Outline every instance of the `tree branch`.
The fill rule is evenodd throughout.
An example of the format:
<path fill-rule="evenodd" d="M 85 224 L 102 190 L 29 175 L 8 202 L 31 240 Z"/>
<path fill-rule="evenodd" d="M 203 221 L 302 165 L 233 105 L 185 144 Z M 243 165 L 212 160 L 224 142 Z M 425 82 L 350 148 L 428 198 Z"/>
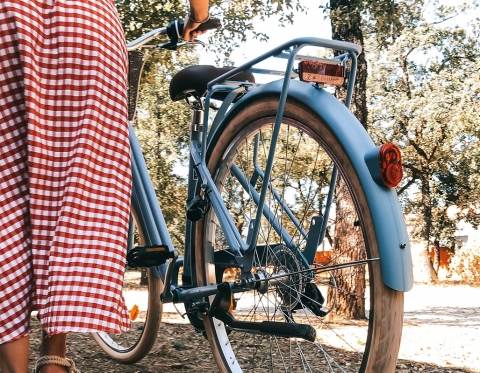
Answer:
<path fill-rule="evenodd" d="M 397 191 L 398 196 L 399 195 L 403 194 L 404 191 L 408 189 L 411 185 L 415 183 L 417 179 L 415 178 L 411 178 L 407 183 L 407 184 L 402 187 L 402 188 Z"/>
<path fill-rule="evenodd" d="M 423 158 L 428 161 L 428 157 L 424 150 L 419 147 L 412 139 L 408 139 L 409 142 L 416 151 L 418 155 L 419 155 Z"/>

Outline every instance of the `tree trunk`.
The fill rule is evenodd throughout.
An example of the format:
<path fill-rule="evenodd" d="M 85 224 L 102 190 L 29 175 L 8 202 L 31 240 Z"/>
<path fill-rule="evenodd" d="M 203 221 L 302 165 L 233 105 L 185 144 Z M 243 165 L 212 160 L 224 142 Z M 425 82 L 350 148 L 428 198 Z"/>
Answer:
<path fill-rule="evenodd" d="M 433 263 L 430 259 L 430 252 L 429 254 L 430 245 L 432 217 L 432 211 L 430 193 L 430 180 L 426 177 L 422 177 L 421 182 L 421 194 L 423 210 L 423 217 L 422 238 L 427 244 L 425 248 L 426 254 L 429 259 L 427 262 L 428 268 L 427 268 L 430 278 L 430 282 L 435 283 L 439 282 L 437 273 L 434 267 Z M 427 175 L 430 173 L 424 173 Z"/>
<path fill-rule="evenodd" d="M 361 0 L 330 0 L 331 16 L 332 38 L 336 40 L 340 40 L 355 43 L 363 46 L 364 42 L 363 32 L 361 26 L 361 15 L 358 10 Z M 367 124 L 368 111 L 367 106 L 367 62 L 365 58 L 366 53 L 362 53 L 358 56 L 357 65 L 357 72 L 354 90 L 350 109 L 363 126 L 366 128 Z M 340 87 L 336 92 L 337 99 L 344 100 L 346 95 L 346 87 Z M 343 51 L 339 51 L 335 54 L 343 53 Z"/>
<path fill-rule="evenodd" d="M 440 266 L 440 244 L 438 240 L 435 240 L 434 243 L 432 250 L 433 248 L 433 258 L 432 262 L 433 268 L 437 275 L 438 278 L 438 273 Z"/>
<path fill-rule="evenodd" d="M 346 185 L 341 178 L 338 182 L 336 197 L 337 202 L 336 207 L 337 211 L 335 224 L 334 253 L 337 263 L 357 261 L 366 259 L 365 249 L 362 232 L 361 228 L 356 224 L 358 217 Z M 366 318 L 365 309 L 365 300 L 366 278 L 365 266 L 357 266 L 335 271 L 335 278 L 339 291 L 335 295 L 332 288 L 329 295 L 329 299 L 336 295 L 336 299 L 337 303 L 336 308 L 337 313 L 349 318 L 358 319 L 362 319 Z"/>
<path fill-rule="evenodd" d="M 426 245 L 426 254 L 428 258 L 428 259 L 427 263 L 428 267 L 427 269 L 429 274 L 430 280 L 430 282 L 434 284 L 438 284 L 439 282 L 438 276 L 437 272 L 434 267 L 434 263 L 430 259 L 429 245 Z"/>
<path fill-rule="evenodd" d="M 342 262 L 347 262 L 365 259 L 365 250 L 359 227 L 355 227 L 354 223 L 358 218 L 348 190 L 341 178 L 337 186 L 336 199 L 336 214 L 334 254 Z M 363 267 L 349 268 L 339 271 L 335 275 L 339 291 L 337 295 L 337 312 L 349 318 L 365 318 L 365 291 L 366 287 L 365 268 Z M 361 16 L 357 10 L 360 0 L 330 0 L 332 35 L 333 39 L 351 42 L 363 45 L 363 33 L 361 27 Z M 350 109 L 365 128 L 368 114 L 366 98 L 367 65 L 364 52 L 358 58 L 357 75 Z M 346 96 L 346 86 L 336 89 L 336 97 L 344 102 Z M 329 299 L 334 295 L 332 289 L 329 293 Z"/>

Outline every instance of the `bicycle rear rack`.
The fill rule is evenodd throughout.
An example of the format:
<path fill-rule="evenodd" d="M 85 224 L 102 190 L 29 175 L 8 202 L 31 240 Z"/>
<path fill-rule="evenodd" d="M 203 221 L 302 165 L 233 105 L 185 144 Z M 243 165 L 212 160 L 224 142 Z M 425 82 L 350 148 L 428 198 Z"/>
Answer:
<path fill-rule="evenodd" d="M 349 58 L 351 62 L 345 105 L 349 106 L 353 92 L 357 63 L 357 56 L 363 49 L 357 44 L 317 38 L 298 38 L 284 44 L 243 65 L 233 69 L 211 81 L 207 84 L 208 92 L 205 98 L 205 104 L 202 137 L 208 141 L 191 141 L 190 151 L 198 172 L 205 186 L 205 193 L 209 195 L 213 205 L 222 206 L 222 199 L 212 179 L 206 166 L 207 145 L 215 132 L 218 125 L 226 114 L 233 99 L 228 100 L 222 104 L 213 123 L 208 129 L 210 101 L 218 91 L 228 91 L 234 96 L 238 92 L 249 88 L 241 85 L 236 87 L 225 84 L 227 80 L 240 73 L 246 71 L 258 72 L 254 66 L 271 57 L 288 58 L 287 66 L 284 75 L 277 113 L 273 130 L 272 140 L 265 169 L 263 173 L 263 180 L 270 180 L 276 143 L 286 105 L 290 81 L 293 76 L 297 76 L 294 70 L 294 61 L 315 61 L 325 64 L 332 64 L 345 65 Z M 266 195 L 271 185 L 265 181 L 258 196 L 256 217 L 252 220 L 256 222 L 249 233 L 250 241 L 244 242 L 231 217 L 227 214 L 217 214 L 219 223 L 224 233 L 228 245 L 237 257 L 242 258 L 245 253 L 251 252 L 255 249 L 260 227 L 260 223 L 264 210 Z M 327 59 L 298 55 L 299 50 L 307 46 L 320 47 L 348 51 L 332 59 Z"/>

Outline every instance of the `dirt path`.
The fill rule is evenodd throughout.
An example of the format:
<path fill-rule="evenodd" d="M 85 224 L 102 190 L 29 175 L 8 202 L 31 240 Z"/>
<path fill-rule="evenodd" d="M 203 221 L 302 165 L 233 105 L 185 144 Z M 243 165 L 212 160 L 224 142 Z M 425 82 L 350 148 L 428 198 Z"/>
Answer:
<path fill-rule="evenodd" d="M 411 373 L 415 372 L 438 373 L 480 372 L 480 287 L 454 286 L 436 286 L 416 285 L 412 291 L 405 296 L 405 323 L 401 349 L 397 369 L 397 373 Z M 68 338 L 68 354 L 76 363 L 83 373 L 100 373 L 121 372 L 127 373 L 180 372 L 211 373 L 217 371 L 210 353 L 208 344 L 201 334 L 196 334 L 172 309 L 167 307 L 162 327 L 156 344 L 150 354 L 140 362 L 132 365 L 122 365 L 108 358 L 97 346 L 89 335 L 73 335 Z M 31 366 L 38 355 L 38 348 L 40 341 L 40 331 L 38 322 L 34 320 L 33 325 L 34 330 L 31 341 Z"/>
<path fill-rule="evenodd" d="M 413 361 L 426 362 L 438 365 L 438 372 L 448 372 L 454 367 L 461 367 L 471 372 L 480 372 L 480 287 L 456 286 L 438 286 L 416 285 L 413 290 L 405 295 L 405 317 L 401 349 L 399 358 Z"/>

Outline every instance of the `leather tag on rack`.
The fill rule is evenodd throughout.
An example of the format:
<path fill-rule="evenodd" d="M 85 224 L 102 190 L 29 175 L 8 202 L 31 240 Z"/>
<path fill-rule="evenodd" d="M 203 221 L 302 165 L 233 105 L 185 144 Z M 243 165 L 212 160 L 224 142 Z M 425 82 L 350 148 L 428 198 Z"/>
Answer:
<path fill-rule="evenodd" d="M 344 81 L 345 72 L 343 66 L 335 64 L 330 64 L 314 61 L 301 61 L 299 64 L 299 77 L 301 81 L 318 83 L 339 86 L 343 85 Z"/>

